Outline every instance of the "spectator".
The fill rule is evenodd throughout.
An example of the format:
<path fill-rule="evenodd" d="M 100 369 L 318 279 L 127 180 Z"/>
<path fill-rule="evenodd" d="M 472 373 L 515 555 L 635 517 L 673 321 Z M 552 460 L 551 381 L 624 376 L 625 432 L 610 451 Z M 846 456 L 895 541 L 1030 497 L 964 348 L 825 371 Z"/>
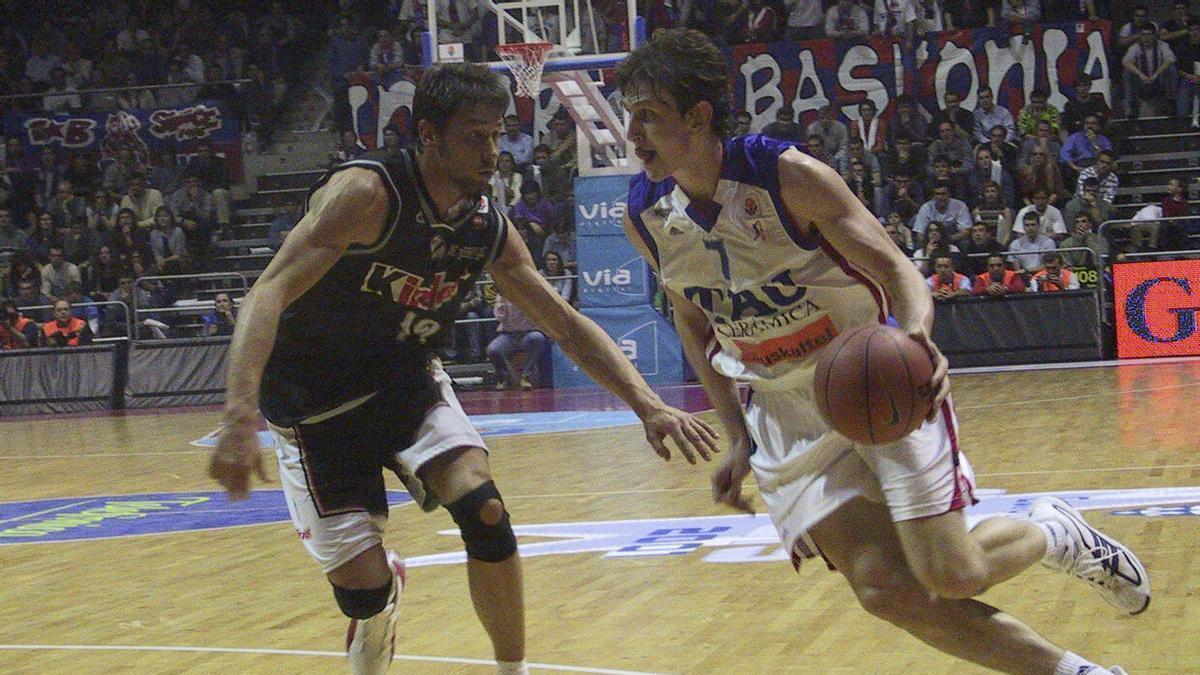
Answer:
<path fill-rule="evenodd" d="M 1090 267 L 1103 266 L 1107 258 L 1109 251 L 1108 242 L 1094 231 L 1096 225 L 1089 213 L 1082 211 L 1075 214 L 1073 222 L 1074 226 L 1073 234 L 1060 243 L 1060 249 L 1079 248 L 1087 248 L 1091 250 L 1091 256 L 1082 251 L 1062 251 L 1065 263 L 1071 267 L 1089 266 Z"/>
<path fill-rule="evenodd" d="M 805 145 L 805 149 L 809 155 L 828 166 L 833 167 L 833 160 L 825 150 L 824 142 L 820 136 L 816 135 L 809 135 Z"/>
<path fill-rule="evenodd" d="M 149 186 L 160 191 L 163 195 L 168 195 L 175 191 L 180 186 L 182 177 L 174 149 L 162 149 L 153 152 L 153 160 L 147 171 L 147 181 Z"/>
<path fill-rule="evenodd" d="M 1096 115 L 1100 121 L 1100 129 L 1102 130 L 1111 116 L 1111 110 L 1105 101 L 1103 94 L 1092 90 L 1092 76 L 1084 71 L 1077 75 L 1075 85 L 1076 98 L 1067 102 L 1062 115 L 1063 133 L 1070 134 L 1083 130 L 1087 115 Z"/>
<path fill-rule="evenodd" d="M 924 143 L 929 135 L 929 129 L 923 117 L 917 112 L 913 99 L 907 94 L 901 94 L 895 98 L 895 113 L 888 126 L 888 146 L 896 145 L 898 135 L 907 135 L 914 147 L 924 149 Z"/>
<path fill-rule="evenodd" d="M 915 9 L 917 14 L 916 31 L 922 35 L 944 31 L 944 14 L 942 10 L 942 4 L 940 0 L 916 0 Z"/>
<path fill-rule="evenodd" d="M 123 146 L 117 152 L 116 159 L 104 170 L 103 187 L 110 193 L 120 195 L 127 193 L 136 176 L 146 173 L 146 169 L 141 160 L 129 146 Z"/>
<path fill-rule="evenodd" d="M 779 30 L 780 20 L 772 4 L 764 0 L 747 0 L 749 10 L 746 16 L 746 22 L 743 29 L 742 42 L 749 43 L 767 42 L 774 41 Z M 802 30 L 806 28 L 814 29 L 819 36 L 821 20 L 821 9 L 820 0 L 791 0 L 793 10 L 788 20 L 790 32 L 791 28 L 792 16 L 796 14 L 798 9 L 809 6 L 813 7 L 813 12 L 801 9 L 805 21 L 809 21 L 808 15 L 813 13 L 813 26 L 797 26 Z"/>
<path fill-rule="evenodd" d="M 912 142 L 909 136 L 903 132 L 893 135 L 889 124 L 890 147 L 885 151 L 882 159 L 884 175 L 891 177 L 899 173 L 904 173 L 918 184 L 923 183 L 925 179 L 928 164 L 923 145 Z"/>
<path fill-rule="evenodd" d="M 138 111 L 151 111 L 158 107 L 157 100 L 152 90 L 138 86 L 141 82 L 139 73 L 131 72 L 126 75 L 124 84 L 125 88 L 118 93 L 116 105 L 119 110 L 131 113 Z"/>
<path fill-rule="evenodd" d="M 1097 179 L 1099 192 L 1102 199 L 1110 204 L 1114 202 L 1119 184 L 1119 178 L 1116 172 L 1116 155 L 1111 151 L 1103 150 L 1098 153 L 1096 163 L 1080 172 L 1078 183 L 1081 189 L 1085 181 L 1089 178 Z"/>
<path fill-rule="evenodd" d="M 1010 293 L 1024 293 L 1026 288 L 1023 276 L 1007 268 L 1002 255 L 992 255 L 987 258 L 986 271 L 976 276 L 973 285 L 972 294 L 976 296 L 1002 297 Z"/>
<path fill-rule="evenodd" d="M 243 50 L 235 44 L 231 43 L 229 35 L 223 32 L 217 34 L 214 39 L 214 44 L 205 61 L 208 67 L 217 66 L 222 74 L 231 78 L 240 79 L 244 77 L 245 65 L 245 55 Z M 366 47 L 362 44 L 362 59 L 358 62 L 360 66 L 366 63 Z M 331 68 L 330 73 L 342 72 Z M 204 80 L 208 79 L 206 67 Z M 333 49 L 331 41 L 331 50 Z"/>
<path fill-rule="evenodd" d="M 76 88 L 89 88 L 93 86 L 94 80 L 94 71 L 93 62 L 83 56 L 79 45 L 74 42 L 67 42 L 64 48 L 65 58 L 61 66 L 69 83 Z"/>
<path fill-rule="evenodd" d="M 101 238 L 97 232 L 87 227 L 86 220 L 73 220 L 70 228 L 63 240 L 63 251 L 66 258 L 69 262 L 79 265 L 88 260 L 97 252 L 102 242 Z"/>
<path fill-rule="evenodd" d="M 163 195 L 158 190 L 148 187 L 147 177 L 144 172 L 133 175 L 127 195 L 122 199 L 120 207 L 132 211 L 138 227 L 147 231 L 154 226 L 155 214 L 158 208 L 164 205 Z"/>
<path fill-rule="evenodd" d="M 979 104 L 972 115 L 974 122 L 974 135 L 977 143 L 991 143 L 991 134 L 994 127 L 1001 126 L 1007 133 L 1003 140 L 1008 143 L 1016 140 L 1016 133 L 1014 120 L 1012 114 L 1008 109 L 995 103 L 993 91 L 988 87 L 984 86 L 979 89 L 978 96 Z"/>
<path fill-rule="evenodd" d="M 877 158 L 864 148 L 863 140 L 857 135 L 851 137 L 847 145 L 834 159 L 834 168 L 846 179 L 850 179 L 852 164 L 855 160 L 862 163 L 875 184 L 882 184 L 882 170 Z"/>
<path fill-rule="evenodd" d="M 1059 241 L 1067 235 L 1068 230 L 1060 210 L 1049 204 L 1049 196 L 1047 190 L 1039 187 L 1032 195 L 1032 203 L 1022 208 L 1015 216 L 1013 229 L 1015 233 L 1023 233 L 1025 216 L 1030 213 L 1037 213 L 1041 231 L 1055 241 Z"/>
<path fill-rule="evenodd" d="M 122 209 L 118 215 L 116 228 L 110 237 L 109 243 L 120 264 L 126 264 L 136 254 L 152 258 L 153 254 L 149 246 L 148 232 L 137 226 L 133 211 L 129 209 Z"/>
<path fill-rule="evenodd" d="M 39 290 L 32 280 L 21 280 L 17 286 L 17 294 L 14 301 L 23 314 L 38 322 L 43 322 L 48 320 L 50 312 L 46 308 L 52 305 L 53 299 Z M 28 309 L 36 307 L 40 309 Z"/>
<path fill-rule="evenodd" d="M 783 39 L 789 42 L 817 39 L 824 36 L 823 25 L 828 25 L 827 19 L 823 15 L 822 1 L 818 0 L 785 0 L 784 4 L 787 10 L 786 31 Z M 771 4 L 766 2 L 751 3 L 751 17 L 754 13 L 755 6 L 760 7 Z M 764 39 L 747 40 L 753 42 L 773 40 L 774 36 L 768 36 Z"/>
<path fill-rule="evenodd" d="M 1178 69 L 1178 87 L 1176 113 L 1178 117 L 1188 117 L 1193 115 L 1197 101 L 1197 97 L 1200 93 L 1200 18 L 1192 17 L 1188 23 L 1186 40 L 1182 41 L 1172 49 L 1176 52 Z"/>
<path fill-rule="evenodd" d="M 1061 254 L 1056 251 L 1049 251 L 1042 254 L 1042 268 L 1032 276 L 1030 286 L 1031 292 L 1059 292 L 1067 290 L 1078 290 L 1080 286 L 1077 278 L 1070 269 L 1064 268 Z"/>
<path fill-rule="evenodd" d="M 405 62 L 402 45 L 393 36 L 387 28 L 381 28 L 378 32 L 376 41 L 369 50 L 368 59 L 369 68 L 377 74 L 382 75 L 405 68 Z M 441 27 L 439 16 L 439 32 L 446 30 Z"/>
<path fill-rule="evenodd" d="M 235 326 L 236 320 L 234 304 L 229 293 L 221 292 L 214 297 L 214 309 L 203 316 L 204 336 L 232 336 Z"/>
<path fill-rule="evenodd" d="M 1174 70 L 1175 56 L 1170 47 L 1157 37 L 1157 32 L 1153 26 L 1144 25 L 1139 28 L 1137 42 L 1129 46 L 1122 60 L 1124 75 L 1125 98 L 1129 119 L 1137 119 L 1140 114 L 1139 101 L 1145 100 L 1153 109 L 1159 101 L 1166 101 L 1174 96 Z"/>
<path fill-rule="evenodd" d="M 938 124 L 938 138 L 929 145 L 929 153 L 932 169 L 932 161 L 939 157 L 945 157 L 952 166 L 956 162 L 965 167 L 970 164 L 974 155 L 971 145 L 966 139 L 967 137 L 959 133 L 959 128 L 946 119 Z"/>
<path fill-rule="evenodd" d="M 42 212 L 37 219 L 37 225 L 29 239 L 29 252 L 42 264 L 48 261 L 50 248 L 55 247 L 61 248 L 63 244 L 62 237 L 55 225 L 52 216 L 47 212 Z"/>
<path fill-rule="evenodd" d="M 45 36 L 38 36 L 31 42 L 31 53 L 25 63 L 24 75 L 36 85 L 45 85 L 51 82 L 51 74 L 54 69 L 61 66 L 62 61 L 60 56 L 53 52 L 53 46 Z"/>
<path fill-rule="evenodd" d="M 505 133 L 499 140 L 499 149 L 501 153 L 506 152 L 510 153 L 518 169 L 523 171 L 533 160 L 534 141 L 532 136 L 522 131 L 519 117 L 513 113 L 505 117 L 504 122 Z"/>
<path fill-rule="evenodd" d="M 547 384 L 548 359 L 550 352 L 550 340 L 535 328 L 526 315 L 505 297 L 497 295 L 494 312 L 498 324 L 496 337 L 489 343 L 486 349 L 488 358 L 495 368 L 499 382 L 499 388 L 516 389 L 540 388 Z M 525 354 L 523 376 L 518 376 L 512 366 L 513 356 L 519 351 Z"/>
<path fill-rule="evenodd" d="M 942 301 L 948 301 L 958 297 L 970 296 L 971 292 L 971 281 L 963 274 L 956 272 L 952 256 L 941 252 L 934 259 L 935 272 L 926 279 L 927 283 L 935 300 Z"/>
<path fill-rule="evenodd" d="M 900 215 L 894 212 L 888 215 L 883 227 L 888 236 L 906 257 L 912 257 L 913 253 L 913 247 L 911 234 L 911 230 L 904 226 L 900 220 Z"/>
<path fill-rule="evenodd" d="M 971 199 L 966 180 L 961 171 L 950 171 L 950 160 L 944 156 L 938 156 L 933 159 L 932 163 L 933 173 L 926 176 L 924 192 L 927 196 L 931 194 L 935 186 L 941 182 L 950 185 L 951 197 L 965 202 Z"/>
<path fill-rule="evenodd" d="M 66 70 L 59 66 L 52 69 L 50 84 L 43 99 L 42 107 L 45 112 L 52 115 L 64 115 L 69 114 L 82 108 L 82 102 L 75 85 L 67 77 Z"/>
<path fill-rule="evenodd" d="M 1084 213 L 1090 216 L 1091 222 L 1098 228 L 1100 224 L 1113 219 L 1117 213 L 1114 206 L 1100 197 L 1099 192 L 1099 183 L 1096 178 L 1092 177 L 1081 181 L 1081 188 L 1062 209 L 1064 221 L 1070 223 L 1077 223 L 1077 215 Z"/>
<path fill-rule="evenodd" d="M 1037 23 L 1041 20 L 1042 12 L 1040 0 L 1002 0 L 1001 7 L 1001 18 L 1012 24 L 1024 24 L 1026 32 L 1031 24 Z"/>
<path fill-rule="evenodd" d="M 356 133 L 352 130 L 343 131 L 337 144 L 335 150 L 334 158 L 339 164 L 345 162 L 353 160 L 367 152 L 366 148 L 361 144 Z"/>
<path fill-rule="evenodd" d="M 960 200 L 951 197 L 949 187 L 945 182 L 934 186 L 931 199 L 922 205 L 913 221 L 913 232 L 923 237 L 930 224 L 935 222 L 941 224 L 941 232 L 946 241 L 957 241 L 968 237 L 973 222 L 966 204 Z"/>
<path fill-rule="evenodd" d="M 119 50 L 116 41 L 112 39 L 106 39 L 97 59 L 96 68 L 98 72 L 99 84 L 106 87 L 113 87 L 120 86 L 126 82 L 126 78 L 133 70 L 133 66 L 126 54 Z M 111 93 L 101 97 L 109 102 L 101 105 L 105 110 L 116 110 L 116 95 Z M 97 101 L 94 95 L 92 99 L 94 105 Z"/>
<path fill-rule="evenodd" d="M 90 156 L 80 153 L 72 155 L 69 159 L 67 168 L 63 173 L 63 179 L 69 182 L 77 193 L 83 195 L 89 194 L 100 185 L 102 177 L 98 167 Z"/>
<path fill-rule="evenodd" d="M 63 169 L 54 150 L 48 146 L 42 149 L 40 156 L 40 163 L 33 171 L 36 181 L 35 194 L 34 192 L 35 201 L 39 208 L 44 208 L 45 204 L 56 194 L 58 185 L 62 179 Z"/>
<path fill-rule="evenodd" d="M 7 293 L 11 294 L 17 291 L 22 283 L 28 282 L 32 289 L 41 289 L 41 281 L 40 266 L 28 250 L 18 250 L 11 255 L 5 287 Z"/>
<path fill-rule="evenodd" d="M 285 201 L 284 205 L 270 225 L 268 232 L 269 245 L 272 250 L 277 252 L 282 245 L 286 237 L 299 221 L 302 215 L 299 202 L 295 198 L 290 198 Z"/>
<path fill-rule="evenodd" d="M 939 139 L 945 139 L 940 126 L 945 122 L 949 122 L 953 125 L 952 130 L 955 136 L 959 137 L 969 148 L 971 140 L 974 136 L 975 118 L 972 113 L 960 107 L 961 97 L 956 91 L 946 91 L 944 95 L 944 108 L 934 113 L 930 123 L 931 131 L 936 131 Z M 931 137 L 931 141 L 936 140 Z"/>
<path fill-rule="evenodd" d="M 910 224 L 925 201 L 923 192 L 920 185 L 912 182 L 906 170 L 901 169 L 891 174 L 891 178 L 880 192 L 879 205 L 879 212 L 886 214 L 896 213 L 905 225 Z"/>
<path fill-rule="evenodd" d="M 571 173 L 559 163 L 552 158 L 550 147 L 543 143 L 535 146 L 534 155 L 534 163 L 529 172 L 534 180 L 544 187 L 544 195 L 565 195 L 571 191 Z M 525 179 L 523 186 L 529 182 Z"/>
<path fill-rule="evenodd" d="M 16 304 L 9 299 L 2 302 L 3 314 L 0 318 L 0 349 L 7 350 L 27 348 L 39 347 L 41 333 L 36 323 L 22 314 Z"/>
<path fill-rule="evenodd" d="M 43 342 L 46 347 L 60 347 L 87 345 L 93 343 L 93 333 L 88 323 L 82 319 L 72 316 L 71 303 L 64 298 L 56 300 L 53 304 L 53 320 L 45 322 L 42 326 Z"/>
<path fill-rule="evenodd" d="M 542 242 L 556 218 L 556 209 L 552 202 L 542 197 L 541 188 L 537 181 L 532 180 L 521 183 L 521 199 L 515 206 L 510 209 L 510 217 L 517 224 L 528 228 L 534 237 L 534 241 L 526 241 L 532 251 L 540 251 Z"/>
<path fill-rule="evenodd" d="M 933 273 L 932 266 L 938 255 L 943 254 L 957 255 L 961 251 L 956 245 L 948 243 L 949 239 L 945 235 L 941 223 L 935 221 L 928 224 L 924 245 L 914 252 L 912 258 L 923 276 L 927 277 Z"/>
<path fill-rule="evenodd" d="M 577 168 L 576 132 L 565 109 L 560 109 L 549 122 L 549 132 L 545 138 L 545 142 L 551 149 L 550 159 L 559 165 L 570 174 L 574 174 Z"/>
<path fill-rule="evenodd" d="M 991 152 L 992 158 L 1000 162 L 1002 168 L 1010 177 L 1015 178 L 1019 173 L 1018 158 L 1018 147 L 1006 139 L 1008 133 L 1004 127 L 997 125 L 989 133 L 989 141 L 986 146 Z"/>
<path fill-rule="evenodd" d="M 795 122 L 793 108 L 788 105 L 782 105 L 777 109 L 775 121 L 765 127 L 762 131 L 764 135 L 783 140 L 793 141 L 799 143 L 805 140 L 804 127 Z"/>
<path fill-rule="evenodd" d="M 904 39 L 906 46 L 910 45 L 916 27 L 917 15 L 917 3 L 913 0 L 875 0 L 874 11 L 874 20 L 875 32 L 888 36 L 900 37 Z"/>
<path fill-rule="evenodd" d="M 1022 169 L 1020 179 L 1022 195 L 1027 202 L 1032 200 L 1033 194 L 1040 189 L 1045 190 L 1051 197 L 1052 202 L 1061 199 L 1066 192 L 1064 181 L 1058 165 L 1047 152 L 1036 148 L 1032 154 L 1032 163 Z"/>
<path fill-rule="evenodd" d="M 165 274 L 181 274 L 188 271 L 188 251 L 183 230 L 175 221 L 175 217 L 169 208 L 164 206 L 157 209 L 155 215 L 155 227 L 149 234 L 150 245 L 157 267 Z"/>
<path fill-rule="evenodd" d="M 97 306 L 90 304 L 94 302 L 91 298 L 84 294 L 82 284 L 72 283 L 68 285 L 67 299 L 71 306 L 71 315 L 86 322 L 93 336 L 99 335 L 101 310 Z"/>
<path fill-rule="evenodd" d="M 1033 211 L 1027 211 L 1024 215 L 1022 225 L 1024 236 L 1016 238 L 1009 244 L 1010 259 L 1017 267 L 1019 272 L 1029 275 L 1035 273 L 1042 268 L 1040 254 L 1046 251 L 1054 250 L 1056 246 L 1054 241 L 1042 234 L 1038 214 Z"/>
<path fill-rule="evenodd" d="M 1083 129 L 1070 135 L 1063 146 L 1059 157 L 1060 161 L 1067 164 L 1077 173 L 1094 164 L 1098 154 L 1102 150 L 1112 150 L 1112 143 L 1107 137 L 1100 133 L 1100 117 L 1095 114 L 1088 114 L 1085 119 Z"/>
<path fill-rule="evenodd" d="M 877 110 L 875 104 L 870 99 L 866 99 L 859 104 L 859 111 L 860 119 L 851 121 L 850 136 L 859 138 L 862 142 L 864 147 L 874 155 L 884 152 L 886 148 L 886 124 L 876 116 Z"/>
<path fill-rule="evenodd" d="M 117 289 L 109 295 L 108 301 L 124 303 L 125 307 L 111 305 L 104 313 L 104 327 L 106 336 L 124 336 L 128 335 L 127 327 L 128 323 L 125 306 L 129 308 L 130 312 L 139 311 L 154 307 L 154 300 L 150 292 L 135 283 L 135 272 L 131 269 L 125 269 L 120 276 Z"/>
<path fill-rule="evenodd" d="M 105 297 L 117 288 L 119 277 L 119 268 L 118 261 L 109 245 L 101 245 L 93 258 L 79 266 L 82 277 L 84 281 L 83 285 L 87 292 L 101 297 Z"/>
<path fill-rule="evenodd" d="M 54 195 L 46 202 L 45 211 L 52 216 L 56 228 L 63 229 L 70 227 L 71 223 L 75 221 L 86 222 L 87 218 L 87 203 L 86 199 L 77 195 L 70 181 L 66 180 L 61 180 Z"/>
<path fill-rule="evenodd" d="M 51 246 L 48 253 L 49 263 L 41 268 L 41 293 L 51 298 L 57 299 L 66 297 L 68 283 L 81 281 L 81 276 L 77 266 L 66 260 L 62 246 Z"/>
<path fill-rule="evenodd" d="M 838 0 L 825 12 L 824 27 L 826 36 L 836 41 L 864 40 L 870 31 L 870 21 L 865 10 L 852 0 Z"/>
<path fill-rule="evenodd" d="M 228 167 L 225 159 L 215 155 L 211 141 L 203 140 L 196 147 L 196 154 L 188 163 L 184 171 L 185 185 L 187 176 L 197 176 L 200 180 L 200 187 L 211 196 L 216 224 L 226 229 L 232 221 L 232 211 Z"/>
<path fill-rule="evenodd" d="M 183 228 L 188 248 L 194 262 L 202 265 L 208 258 L 212 242 L 212 234 L 215 224 L 214 220 L 216 212 L 212 195 L 204 190 L 197 176 L 187 176 L 184 182 L 184 187 L 171 195 L 169 206 Z"/>
<path fill-rule="evenodd" d="M 1173 4 L 1171 18 L 1159 25 L 1159 38 L 1167 43 L 1178 56 L 1178 46 L 1186 42 L 1189 23 L 1193 17 L 1189 13 L 1188 0 L 1176 0 Z"/>
<path fill-rule="evenodd" d="M 838 120 L 838 107 L 836 102 L 828 102 L 818 110 L 819 118 L 808 125 L 807 136 L 817 136 L 822 139 L 825 152 L 831 157 L 836 157 L 848 143 L 849 133 L 847 127 Z"/>
<path fill-rule="evenodd" d="M 151 36 L 142 26 L 138 12 L 129 12 L 124 28 L 115 36 L 115 45 L 120 52 L 128 54 L 135 52 L 143 41 L 149 40 Z"/>
<path fill-rule="evenodd" d="M 29 238 L 25 231 L 16 227 L 13 220 L 11 210 L 0 204 L 0 249 L 23 249 L 27 248 L 29 242 Z"/>
<path fill-rule="evenodd" d="M 1033 162 L 1033 152 L 1040 150 L 1049 158 L 1056 160 L 1060 157 L 1062 146 L 1058 137 L 1054 133 L 1051 125 L 1047 120 L 1042 120 L 1037 123 L 1037 136 L 1032 138 L 1025 138 L 1022 142 L 1020 161 L 1022 169 Z"/>
<path fill-rule="evenodd" d="M 401 131 L 399 127 L 394 124 L 389 124 L 384 127 L 382 136 L 383 138 L 383 145 L 378 149 L 390 156 L 398 154 L 402 149 Z"/>
<path fill-rule="evenodd" d="M 572 303 L 575 290 L 575 278 L 571 271 L 564 267 L 562 258 L 556 250 L 548 248 L 544 251 L 542 274 L 555 289 L 558 294 L 568 303 Z"/>
<path fill-rule="evenodd" d="M 1046 90 L 1038 88 L 1033 90 L 1029 96 L 1029 103 L 1019 114 L 1017 120 L 1017 131 L 1023 138 L 1032 138 L 1037 136 L 1037 126 L 1039 121 L 1044 120 L 1050 123 L 1053 134 L 1057 136 L 1060 126 L 1060 112 L 1055 108 L 1047 104 L 1048 94 Z"/>
<path fill-rule="evenodd" d="M 1180 218 L 1194 215 L 1192 207 L 1188 199 L 1184 179 L 1177 177 L 1171 177 L 1168 182 L 1168 195 L 1161 200 L 1162 216 L 1166 218 Z M 1154 248 L 1162 250 L 1182 250 L 1190 248 L 1187 241 L 1187 232 L 1189 221 L 1172 221 L 1168 220 L 1161 223 L 1156 241 L 1151 243 Z"/>
<path fill-rule="evenodd" d="M 983 187 L 981 196 L 972 212 L 972 217 L 976 227 L 982 223 L 986 225 L 995 232 L 995 238 L 1002 244 L 1007 244 L 1011 236 L 1013 223 L 1013 211 L 1003 199 L 1001 185 L 993 181 L 987 181 Z"/>
<path fill-rule="evenodd" d="M 752 117 L 747 111 L 743 110 L 738 112 L 735 118 L 735 124 L 731 134 L 734 137 L 745 135 L 751 132 Z"/>
<path fill-rule="evenodd" d="M 1000 186 L 1001 196 L 1003 202 L 1008 205 L 1016 204 L 1015 193 L 1012 179 L 1004 169 L 1001 163 L 993 157 L 990 145 L 979 145 L 975 151 L 975 160 L 972 164 L 970 169 L 964 172 L 967 181 L 970 198 L 967 202 L 969 206 L 975 207 L 983 194 L 985 186 L 989 183 L 994 183 Z"/>
<path fill-rule="evenodd" d="M 971 229 L 971 236 L 961 242 L 960 251 L 963 257 L 961 264 L 962 271 L 970 277 L 977 276 L 985 271 L 987 258 L 992 255 L 998 255 L 1003 253 L 1005 248 L 993 235 L 990 227 L 982 222 L 975 222 Z"/>

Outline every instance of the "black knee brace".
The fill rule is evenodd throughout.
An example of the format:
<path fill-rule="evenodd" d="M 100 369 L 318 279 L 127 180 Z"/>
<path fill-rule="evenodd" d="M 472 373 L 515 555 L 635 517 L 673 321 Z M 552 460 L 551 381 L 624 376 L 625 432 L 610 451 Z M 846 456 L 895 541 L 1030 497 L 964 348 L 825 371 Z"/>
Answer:
<path fill-rule="evenodd" d="M 331 584 L 337 602 L 342 612 L 347 616 L 354 619 L 365 620 L 382 612 L 386 607 L 391 598 L 393 581 L 389 580 L 387 584 L 375 589 L 350 589 Z"/>
<path fill-rule="evenodd" d="M 512 529 L 507 511 L 503 509 L 503 502 L 499 493 L 492 481 L 488 481 L 446 507 L 460 529 L 467 553 L 470 558 L 486 562 L 500 562 L 510 557 L 517 550 L 517 541 Z M 501 517 L 496 523 L 488 525 L 481 518 L 481 511 L 492 498 L 501 503 Z"/>

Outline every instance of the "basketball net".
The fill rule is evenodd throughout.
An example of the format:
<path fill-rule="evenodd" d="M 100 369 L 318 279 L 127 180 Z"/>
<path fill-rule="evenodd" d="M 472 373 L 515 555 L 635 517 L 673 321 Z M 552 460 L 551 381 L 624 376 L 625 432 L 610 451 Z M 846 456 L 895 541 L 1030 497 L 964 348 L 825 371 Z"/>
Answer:
<path fill-rule="evenodd" d="M 516 92 L 518 96 L 536 99 L 540 91 L 540 85 L 543 68 L 550 54 L 559 47 L 555 44 L 544 42 L 535 43 L 512 43 L 495 45 L 495 50 L 508 67 L 516 82 Z"/>

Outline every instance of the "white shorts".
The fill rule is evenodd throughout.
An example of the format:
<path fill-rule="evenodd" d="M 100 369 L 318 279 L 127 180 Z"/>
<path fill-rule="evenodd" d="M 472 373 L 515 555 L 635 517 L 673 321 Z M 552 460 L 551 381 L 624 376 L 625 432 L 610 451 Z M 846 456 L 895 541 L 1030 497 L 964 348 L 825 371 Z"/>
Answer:
<path fill-rule="evenodd" d="M 291 429 L 273 426 L 281 481 L 290 514 L 302 544 L 325 572 L 329 573 L 380 542 L 388 511 L 382 468 L 393 469 L 425 511 L 437 508 L 437 501 L 417 477 L 419 469 L 429 460 L 450 451 L 466 447 L 487 448 L 454 395 L 448 375 L 436 365 L 432 373 L 442 399 L 423 413 L 413 416 L 414 424 L 406 427 L 380 423 L 393 416 L 395 401 L 383 402 L 381 394 L 372 394 L 306 420 Z"/>
<path fill-rule="evenodd" d="M 899 442 L 880 446 L 862 446 L 829 429 L 819 415 L 809 392 L 753 390 L 745 414 L 748 428 L 757 448 L 750 460 L 761 493 L 786 550 L 792 553 L 794 564 L 820 553 L 808 530 L 844 504 L 859 496 L 887 506 L 894 523 L 948 512 L 974 504 L 974 475 L 969 463 L 957 446 L 957 422 L 950 400 L 943 404 L 942 414 L 933 422 L 927 422 Z"/>

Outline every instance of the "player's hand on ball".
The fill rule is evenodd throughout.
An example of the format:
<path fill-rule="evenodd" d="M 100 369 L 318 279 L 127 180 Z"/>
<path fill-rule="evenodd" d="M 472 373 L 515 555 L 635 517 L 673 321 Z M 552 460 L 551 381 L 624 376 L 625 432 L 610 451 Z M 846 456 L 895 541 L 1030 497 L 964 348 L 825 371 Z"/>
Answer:
<path fill-rule="evenodd" d="M 742 483 L 750 471 L 749 459 L 750 441 L 744 440 L 735 444 L 729 453 L 724 456 L 712 476 L 712 490 L 713 498 L 716 503 L 726 504 L 746 513 L 754 514 L 754 509 L 750 500 L 742 495 Z"/>
<path fill-rule="evenodd" d="M 934 366 L 934 371 L 929 384 L 931 395 L 931 405 L 926 420 L 932 422 L 941 414 L 941 405 L 949 394 L 950 386 L 948 375 L 948 361 L 925 331 L 921 330 L 908 333 L 909 335 L 926 349 Z"/>
<path fill-rule="evenodd" d="M 646 415 L 643 420 L 647 440 L 659 456 L 669 461 L 671 454 L 664 440 L 668 436 L 673 439 L 680 451 L 690 464 L 695 464 L 697 454 L 706 461 L 710 461 L 711 456 L 719 452 L 717 441 L 719 435 L 712 426 L 700 419 L 670 406 L 663 406 Z"/>
<path fill-rule="evenodd" d="M 251 473 L 255 473 L 262 482 L 269 482 L 262 459 L 262 455 L 257 436 L 257 427 L 255 423 L 224 424 L 220 431 L 217 444 L 211 457 L 208 472 L 228 493 L 231 500 L 238 501 L 247 499 L 249 495 L 250 479 Z"/>

